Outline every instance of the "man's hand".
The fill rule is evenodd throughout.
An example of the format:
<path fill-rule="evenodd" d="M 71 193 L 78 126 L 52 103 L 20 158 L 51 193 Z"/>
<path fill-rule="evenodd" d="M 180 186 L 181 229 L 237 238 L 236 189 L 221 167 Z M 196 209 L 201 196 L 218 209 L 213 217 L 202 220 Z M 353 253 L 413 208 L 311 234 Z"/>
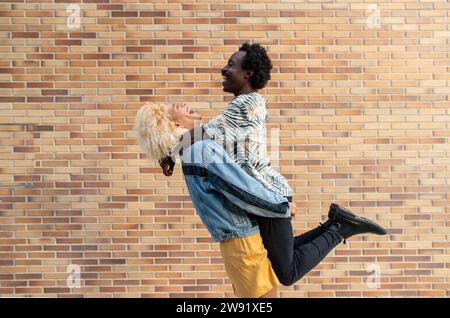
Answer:
<path fill-rule="evenodd" d="M 295 217 L 296 213 L 296 204 L 293 202 L 289 202 L 289 204 L 291 212 L 291 217 Z"/>
<path fill-rule="evenodd" d="M 159 161 L 159 163 L 162 169 L 163 174 L 166 176 L 171 176 L 173 173 L 175 163 L 172 159 L 171 157 L 167 156 L 162 158 Z"/>

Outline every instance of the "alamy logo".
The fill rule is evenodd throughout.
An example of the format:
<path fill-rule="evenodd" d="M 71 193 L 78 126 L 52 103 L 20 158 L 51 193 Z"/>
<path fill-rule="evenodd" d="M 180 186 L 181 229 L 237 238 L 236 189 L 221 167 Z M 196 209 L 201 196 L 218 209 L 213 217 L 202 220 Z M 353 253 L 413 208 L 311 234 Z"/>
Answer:
<path fill-rule="evenodd" d="M 370 4 L 367 9 L 366 11 L 369 15 L 366 20 L 366 25 L 371 29 L 376 28 L 380 28 L 381 24 L 380 23 L 380 10 L 377 4 Z"/>
<path fill-rule="evenodd" d="M 67 18 L 67 28 L 70 29 L 79 29 L 81 24 L 81 9 L 79 5 L 75 4 L 70 4 L 65 11 L 69 13 L 69 15 Z"/>
<path fill-rule="evenodd" d="M 381 270 L 380 266 L 376 264 L 370 264 L 367 269 L 366 273 L 370 275 L 369 276 L 367 280 L 367 284 L 368 288 L 372 289 L 376 289 L 380 288 L 380 284 Z"/>
<path fill-rule="evenodd" d="M 81 271 L 80 267 L 77 265 L 69 265 L 66 270 L 66 272 L 68 275 L 66 280 L 67 284 L 67 287 L 72 288 L 80 288 L 81 286 L 81 274 L 80 276 Z"/>

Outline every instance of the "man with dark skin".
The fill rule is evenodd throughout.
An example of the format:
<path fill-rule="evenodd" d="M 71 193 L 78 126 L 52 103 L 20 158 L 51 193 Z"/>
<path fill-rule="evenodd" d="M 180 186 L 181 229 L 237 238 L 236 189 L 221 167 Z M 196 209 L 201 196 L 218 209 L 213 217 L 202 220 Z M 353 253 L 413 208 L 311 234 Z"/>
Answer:
<path fill-rule="evenodd" d="M 254 71 L 242 69 L 242 62 L 245 57 L 247 53 L 244 51 L 237 51 L 232 55 L 228 61 L 227 65 L 223 68 L 221 72 L 224 79 L 222 83 L 223 88 L 224 92 L 232 93 L 236 97 L 242 94 L 257 92 L 257 89 L 254 89 L 251 85 L 250 79 Z"/>
<path fill-rule="evenodd" d="M 223 91 L 231 93 L 236 97 L 243 94 L 248 94 L 258 91 L 251 86 L 250 79 L 254 71 L 242 69 L 241 65 L 247 53 L 244 51 L 237 51 L 231 55 L 226 66 L 221 69 L 221 73 L 224 79 L 222 83 Z M 190 113 L 187 109 L 188 115 L 182 108 L 187 106 L 184 104 L 173 104 L 169 114 L 175 122 L 179 122 L 183 126 L 188 127 L 188 121 L 193 120 L 191 119 L 197 120 L 195 112 Z M 170 157 L 166 157 L 159 162 L 163 171 L 164 175 L 169 176 L 173 174 L 173 170 L 175 163 Z M 201 134 L 195 134 L 194 129 L 190 131 L 191 140 L 187 144 L 180 143 L 180 146 L 188 147 L 191 144 L 198 140 L 198 135 L 205 139 L 206 132 L 202 129 Z M 275 298 L 277 295 L 277 288 L 274 288 L 262 296 L 261 298 Z M 291 209 L 291 215 L 294 216 L 296 211 L 295 207 L 295 203 L 290 203 Z"/>
<path fill-rule="evenodd" d="M 270 167 L 270 162 L 258 155 L 265 146 L 265 142 L 258 139 L 260 130 L 265 130 L 266 108 L 264 98 L 256 92 L 265 86 L 270 77 L 271 62 L 266 53 L 258 44 L 250 45 L 246 43 L 236 52 L 232 54 L 226 66 L 221 69 L 221 73 L 224 78 L 222 84 L 224 92 L 232 93 L 240 101 L 225 109 L 220 121 L 200 126 L 202 133 L 196 133 L 192 129 L 175 149 L 175 153 L 187 148 L 195 142 L 202 139 L 223 140 L 214 135 L 223 135 L 221 131 L 228 130 L 227 136 L 234 138 L 242 138 L 235 128 L 243 127 L 251 130 L 242 130 L 251 134 L 251 149 L 245 150 L 245 154 L 253 157 L 245 162 L 245 168 L 240 166 L 247 173 L 263 184 L 269 190 L 275 192 L 289 201 L 291 215 L 295 213 L 295 206 L 292 202 L 292 191 L 284 178 Z M 331 204 L 329 212 L 329 218 L 324 224 L 301 235 L 294 237 L 290 217 L 272 217 L 257 215 L 252 215 L 257 221 L 262 239 L 273 268 L 280 282 L 287 286 L 292 285 L 323 260 L 329 252 L 343 240 L 358 234 L 369 233 L 383 235 L 387 232 L 373 221 L 357 216 L 348 210 L 336 204 Z M 172 120 L 183 125 L 184 115 L 182 110 L 185 105 L 174 105 L 170 114 Z M 173 171 L 174 161 L 168 156 L 159 162 L 165 175 L 171 175 Z M 229 156 L 233 158 L 240 158 L 236 155 L 237 147 Z M 221 129 L 214 129 L 218 124 Z M 241 100 L 240 95 L 246 95 Z"/>

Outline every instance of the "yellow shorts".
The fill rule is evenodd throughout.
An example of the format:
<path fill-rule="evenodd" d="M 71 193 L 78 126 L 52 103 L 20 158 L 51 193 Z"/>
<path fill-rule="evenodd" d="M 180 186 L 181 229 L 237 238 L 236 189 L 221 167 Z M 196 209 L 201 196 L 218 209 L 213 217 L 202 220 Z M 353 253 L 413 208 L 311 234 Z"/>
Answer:
<path fill-rule="evenodd" d="M 267 255 L 267 251 L 264 246 L 259 232 L 248 237 L 232 238 L 226 239 L 220 242 L 220 248 L 226 271 L 232 283 L 235 295 L 241 298 L 256 298 L 263 295 L 277 286 L 278 280 L 273 270 Z"/>

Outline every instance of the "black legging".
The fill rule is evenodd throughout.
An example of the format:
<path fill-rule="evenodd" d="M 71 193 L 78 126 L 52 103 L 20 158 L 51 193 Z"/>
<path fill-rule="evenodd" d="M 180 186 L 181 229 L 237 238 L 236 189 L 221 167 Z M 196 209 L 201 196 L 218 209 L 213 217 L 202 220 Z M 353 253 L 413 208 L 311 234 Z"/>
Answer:
<path fill-rule="evenodd" d="M 273 268 L 281 284 L 288 286 L 292 285 L 323 260 L 330 251 L 342 241 L 341 237 L 336 231 L 332 224 L 331 228 L 322 227 L 318 227 L 303 234 L 294 237 L 290 218 L 269 218 L 254 216 L 258 223 L 263 243 L 266 249 Z"/>

